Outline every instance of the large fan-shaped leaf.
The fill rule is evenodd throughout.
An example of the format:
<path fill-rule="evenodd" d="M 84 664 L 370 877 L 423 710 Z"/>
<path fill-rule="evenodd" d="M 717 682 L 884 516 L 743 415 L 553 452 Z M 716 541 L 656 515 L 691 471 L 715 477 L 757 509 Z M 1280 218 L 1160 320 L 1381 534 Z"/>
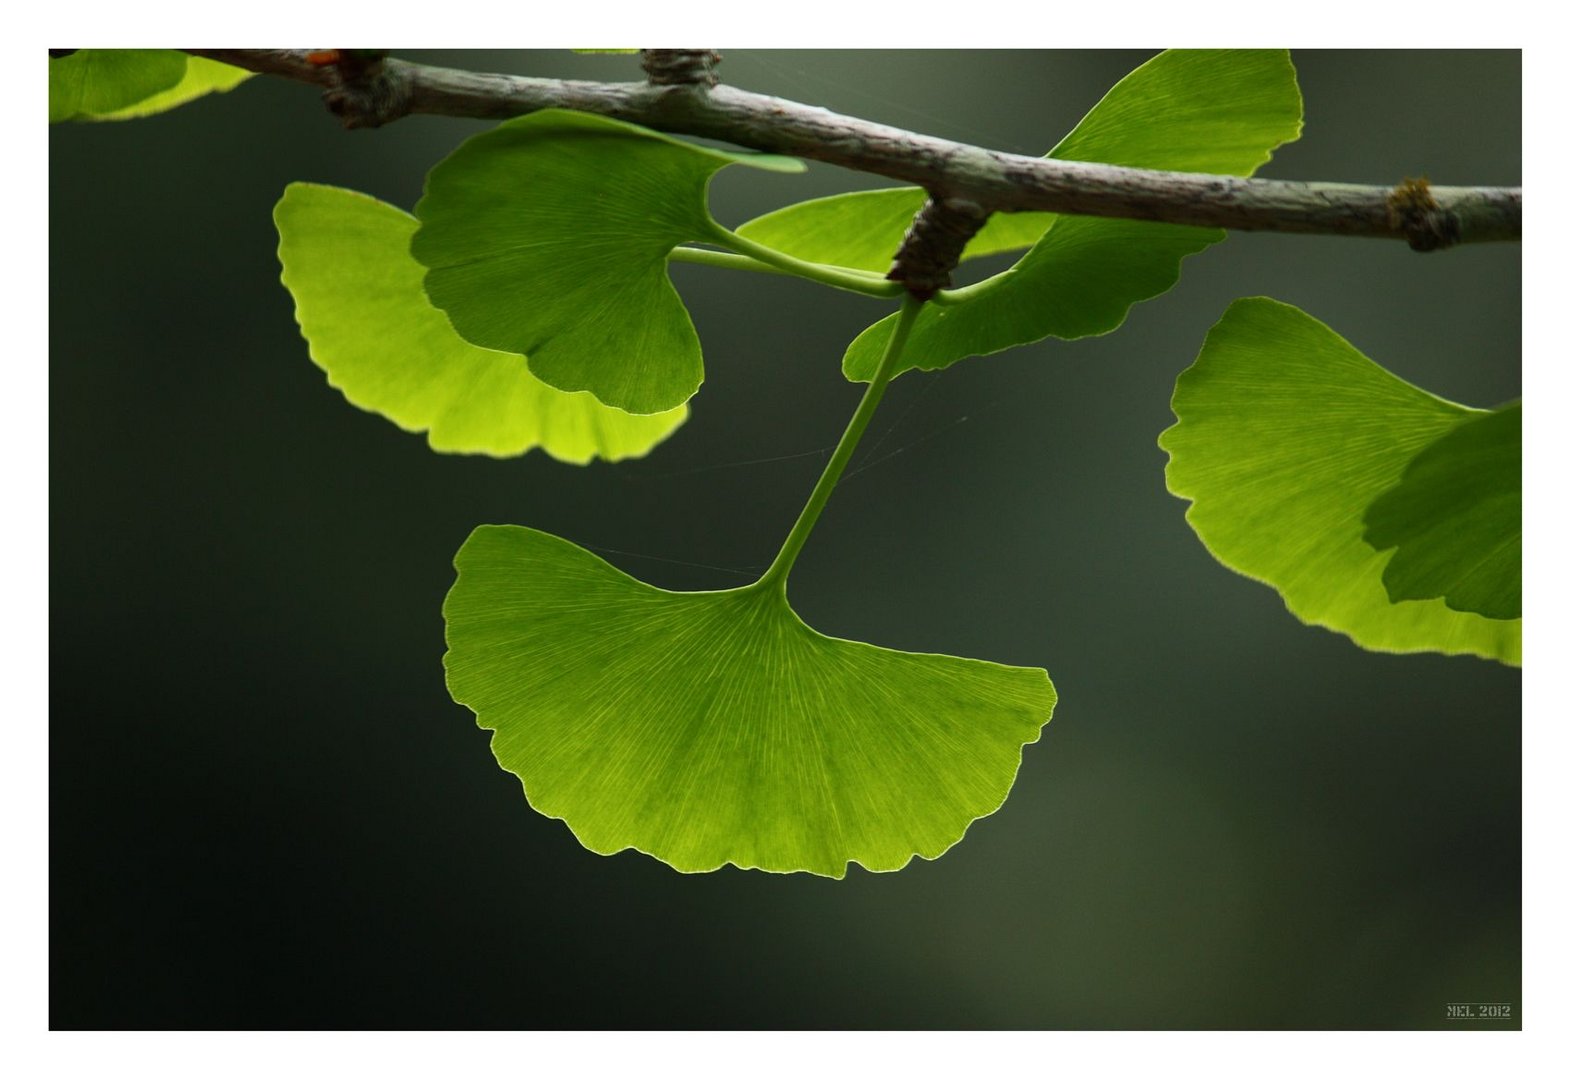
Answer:
<path fill-rule="evenodd" d="M 1051 336 L 1068 339 L 1109 332 L 1121 324 L 1133 304 L 1164 292 L 1178 281 L 1182 259 L 1224 238 L 1222 230 L 1093 217 L 1058 216 L 1014 268 L 954 293 L 950 305 L 929 305 L 915 326 L 905 368 L 940 369 L 969 356 L 987 354 Z M 1048 156 L 1136 167 L 1247 176 L 1267 160 L 1276 147 L 1298 137 L 1303 105 L 1289 55 L 1283 50 L 1172 50 L 1158 55 L 1120 82 Z M 864 331 L 847 350 L 843 368 L 850 379 L 869 380 L 894 324 L 887 318 Z M 1021 238 L 1021 226 L 1003 226 L 977 250 L 995 250 Z M 1043 222 L 1026 222 L 1027 232 Z"/>
<path fill-rule="evenodd" d="M 1482 414 L 1428 394 L 1385 371 L 1320 322 L 1293 307 L 1264 297 L 1236 301 L 1208 335 L 1199 357 L 1177 380 L 1172 402 L 1178 422 L 1161 435 L 1160 444 L 1170 455 L 1166 478 L 1171 492 L 1192 502 L 1185 516 L 1206 547 L 1223 565 L 1275 587 L 1296 617 L 1345 634 L 1366 648 L 1394 652 L 1435 651 L 1521 663 L 1520 620 L 1503 621 L 1451 609 L 1440 599 L 1391 602 L 1381 577 L 1392 556 L 1365 543 L 1365 514 L 1374 499 L 1400 482 L 1409 463 L 1424 449 Z"/>
<path fill-rule="evenodd" d="M 718 230 L 707 211 L 707 185 L 716 170 L 736 162 L 783 171 L 800 170 L 795 160 L 724 152 L 684 142 L 625 123 L 561 110 L 547 110 L 507 122 L 467 141 L 431 171 L 415 212 L 421 223 L 410 250 L 428 268 L 425 289 L 462 337 L 480 346 L 527 355 L 531 370 L 546 383 L 567 391 L 587 390 L 604 402 L 639 414 L 668 410 L 688 400 L 702 382 L 702 361 L 696 332 L 666 272 L 666 255 L 683 241 L 715 239 Z"/>
<path fill-rule="evenodd" d="M 1407 467 L 1400 482 L 1374 500 L 1365 513 L 1366 540 L 1377 549 L 1397 548 L 1382 576 L 1391 601 L 1443 598 L 1448 607 L 1497 619 L 1516 619 L 1521 617 L 1522 493 L 1522 436 L 1520 403 L 1460 423 L 1417 455 Z"/>
<path fill-rule="evenodd" d="M 540 446 L 556 458 L 581 464 L 597 455 L 608 460 L 644 454 L 683 421 L 687 407 L 649 416 L 628 414 L 600 403 L 588 394 L 557 391 L 531 376 L 521 356 L 479 348 L 461 339 L 427 298 L 422 286 L 424 270 L 407 251 L 416 223 L 410 215 L 361 193 L 320 185 L 292 183 L 274 210 L 284 282 L 295 298 L 298 319 L 314 360 L 352 404 L 384 415 L 408 431 L 428 430 L 432 449 L 509 456 Z"/>
<path fill-rule="evenodd" d="M 756 586 L 724 592 L 672 593 L 641 583 L 564 540 L 517 526 L 481 526 L 457 553 L 458 578 L 446 601 L 448 683 L 454 698 L 474 709 L 501 766 L 519 776 L 531 805 L 546 815 L 563 818 L 586 847 L 605 854 L 634 847 L 687 872 L 726 865 L 842 877 L 852 860 L 871 870 L 897 870 L 915 854 L 933 859 L 961 838 L 970 822 L 1001 805 L 1019 767 L 1023 745 L 1036 740 L 1057 699 L 1044 671 L 943 656 L 901 653 L 823 636 L 800 622 L 778 588 Z"/>
<path fill-rule="evenodd" d="M 124 109 L 173 87 L 181 81 L 186 69 L 186 54 L 175 50 L 80 49 L 69 55 L 49 59 L 49 119 L 51 123 L 73 119 L 89 119 Z"/>

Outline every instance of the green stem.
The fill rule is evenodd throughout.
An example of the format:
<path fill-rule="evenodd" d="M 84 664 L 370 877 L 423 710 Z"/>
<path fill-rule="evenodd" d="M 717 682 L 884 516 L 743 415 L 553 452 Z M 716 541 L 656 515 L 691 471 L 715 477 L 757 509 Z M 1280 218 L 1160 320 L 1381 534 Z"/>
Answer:
<path fill-rule="evenodd" d="M 835 450 L 774 561 L 757 583 L 760 587 L 774 586 L 784 596 L 787 578 L 793 565 L 862 437 L 892 377 L 923 302 L 908 293 L 904 298 L 889 339 L 877 369 Z"/>
<path fill-rule="evenodd" d="M 785 276 L 792 276 L 792 272 L 782 268 L 765 264 L 748 256 L 725 252 L 687 246 L 679 246 L 672 249 L 668 257 L 671 262 L 684 262 L 693 264 Z"/>
<path fill-rule="evenodd" d="M 904 293 L 904 288 L 900 283 L 888 280 L 871 272 L 805 261 L 744 238 L 718 225 L 714 225 L 714 241 L 752 259 L 790 274 L 825 285 L 879 298 L 893 298 Z"/>

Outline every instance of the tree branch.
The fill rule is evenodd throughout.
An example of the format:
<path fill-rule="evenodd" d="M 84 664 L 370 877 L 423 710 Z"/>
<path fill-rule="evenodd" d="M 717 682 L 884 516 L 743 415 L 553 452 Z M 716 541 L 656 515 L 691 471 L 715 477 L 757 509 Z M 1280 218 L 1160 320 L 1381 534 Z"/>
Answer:
<path fill-rule="evenodd" d="M 1233 229 L 1405 239 L 1416 250 L 1429 251 L 1469 242 L 1521 240 L 1521 188 L 1431 186 L 1421 181 L 1385 186 L 1260 179 L 1136 169 L 1003 153 L 837 114 L 828 110 L 721 85 L 588 82 L 460 71 L 387 58 L 334 63 L 306 50 L 186 50 L 192 53 L 253 71 L 322 86 L 329 104 L 348 127 L 379 126 L 412 113 L 501 120 L 548 108 L 566 108 L 620 119 L 665 132 L 717 139 L 756 150 L 818 160 L 920 186 L 936 198 L 963 198 L 990 212 L 1047 211 Z"/>

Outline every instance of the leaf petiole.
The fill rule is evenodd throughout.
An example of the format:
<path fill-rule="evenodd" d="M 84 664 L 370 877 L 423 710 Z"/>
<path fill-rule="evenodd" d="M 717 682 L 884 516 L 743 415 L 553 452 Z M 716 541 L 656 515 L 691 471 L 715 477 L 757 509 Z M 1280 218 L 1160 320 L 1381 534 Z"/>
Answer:
<path fill-rule="evenodd" d="M 681 245 L 674 248 L 668 254 L 669 261 L 783 276 L 794 276 L 793 272 L 780 267 L 769 265 L 751 257 L 730 252 Z"/>
<path fill-rule="evenodd" d="M 730 248 L 739 254 L 778 271 L 829 286 L 878 298 L 891 299 L 905 293 L 903 285 L 869 272 L 805 261 L 747 239 L 716 224 L 714 228 L 714 242 Z M 679 248 L 680 251 L 692 252 L 700 249 Z M 742 264 L 726 263 L 732 267 Z M 690 258 L 686 261 L 704 261 Z"/>
<path fill-rule="evenodd" d="M 753 588 L 775 587 L 784 597 L 787 576 L 859 443 L 895 371 L 923 301 L 908 293 L 904 298 L 879 366 L 813 491 L 773 562 Z"/>

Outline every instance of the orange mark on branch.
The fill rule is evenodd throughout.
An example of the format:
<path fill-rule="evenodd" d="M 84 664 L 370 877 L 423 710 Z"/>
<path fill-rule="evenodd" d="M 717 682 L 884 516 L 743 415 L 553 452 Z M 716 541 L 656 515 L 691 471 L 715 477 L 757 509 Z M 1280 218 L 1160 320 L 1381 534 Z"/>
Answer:
<path fill-rule="evenodd" d="M 1387 199 L 1388 219 L 1392 228 L 1402 228 L 1413 220 L 1415 216 L 1440 208 L 1432 193 L 1427 177 L 1409 178 L 1394 187 Z"/>
<path fill-rule="evenodd" d="M 343 58 L 340 49 L 324 49 L 309 52 L 306 56 L 307 62 L 318 67 L 339 64 Z"/>
<path fill-rule="evenodd" d="M 1457 213 L 1442 210 L 1426 178 L 1421 177 L 1417 179 L 1409 178 L 1392 188 L 1386 200 L 1388 223 L 1391 228 L 1402 232 L 1413 250 L 1421 252 L 1440 250 L 1461 242 L 1461 223 Z"/>

